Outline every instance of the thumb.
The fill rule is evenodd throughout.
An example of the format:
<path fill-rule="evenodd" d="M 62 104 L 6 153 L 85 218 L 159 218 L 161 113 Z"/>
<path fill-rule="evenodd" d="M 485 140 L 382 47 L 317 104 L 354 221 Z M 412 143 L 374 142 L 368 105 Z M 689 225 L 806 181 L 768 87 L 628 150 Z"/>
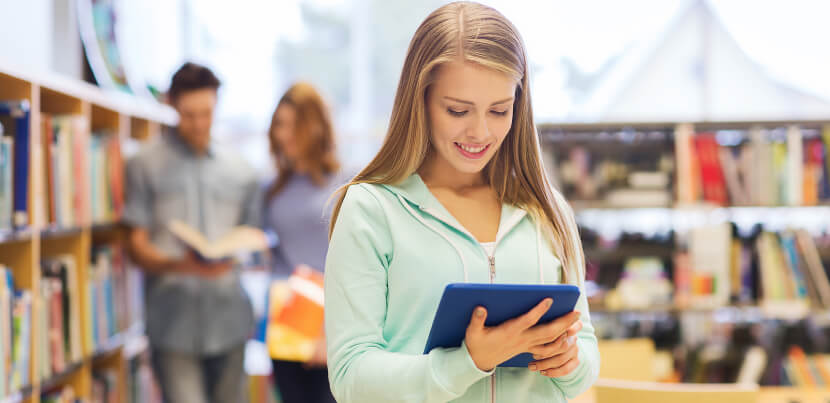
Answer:
<path fill-rule="evenodd" d="M 483 330 L 485 326 L 486 317 L 487 317 L 487 309 L 481 306 L 477 306 L 473 311 L 469 326 L 470 330 Z"/>

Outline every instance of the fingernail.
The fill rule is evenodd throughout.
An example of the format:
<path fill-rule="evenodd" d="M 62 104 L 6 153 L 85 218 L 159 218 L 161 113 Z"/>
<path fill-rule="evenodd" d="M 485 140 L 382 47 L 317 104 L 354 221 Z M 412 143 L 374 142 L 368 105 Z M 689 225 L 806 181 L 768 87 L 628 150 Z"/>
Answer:
<path fill-rule="evenodd" d="M 485 313 L 484 309 L 482 308 L 478 308 L 476 311 L 476 316 L 479 317 L 483 317 Z"/>
<path fill-rule="evenodd" d="M 545 303 L 545 307 L 548 308 L 552 305 L 553 302 L 551 298 L 548 298 Z"/>
<path fill-rule="evenodd" d="M 576 342 L 577 336 L 574 335 L 567 338 L 567 341 L 569 346 L 572 345 Z"/>
<path fill-rule="evenodd" d="M 531 364 L 529 367 L 529 368 L 531 371 L 535 371 L 537 370 L 537 366 L 535 364 Z"/>

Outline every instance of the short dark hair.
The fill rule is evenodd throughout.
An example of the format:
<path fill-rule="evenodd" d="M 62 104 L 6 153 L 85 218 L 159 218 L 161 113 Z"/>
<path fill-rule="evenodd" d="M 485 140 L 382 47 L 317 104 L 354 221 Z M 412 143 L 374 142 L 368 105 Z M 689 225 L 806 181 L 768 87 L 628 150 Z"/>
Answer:
<path fill-rule="evenodd" d="M 187 62 L 179 68 L 172 78 L 168 93 L 168 98 L 171 103 L 175 103 L 180 95 L 187 92 L 204 89 L 211 89 L 216 90 L 220 87 L 221 82 L 209 68 L 192 62 Z"/>

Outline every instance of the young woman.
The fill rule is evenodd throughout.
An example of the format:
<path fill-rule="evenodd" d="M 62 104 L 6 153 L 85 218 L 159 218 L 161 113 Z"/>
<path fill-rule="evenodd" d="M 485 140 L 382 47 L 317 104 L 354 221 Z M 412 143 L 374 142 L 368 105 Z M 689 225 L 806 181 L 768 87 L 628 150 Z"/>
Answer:
<path fill-rule="evenodd" d="M 297 266 L 304 265 L 323 271 L 328 244 L 327 220 L 324 216 L 326 204 L 333 191 L 347 181 L 340 173 L 340 165 L 336 156 L 333 130 L 327 109 L 319 93 L 310 84 L 298 83 L 291 87 L 280 100 L 273 116 L 269 134 L 271 152 L 276 162 L 278 175 L 266 192 L 264 227 L 275 232 L 279 239 L 279 244 L 273 254 L 273 272 L 276 277 L 288 277 Z M 321 339 L 312 360 L 307 363 L 273 361 L 275 380 L 284 403 L 311 403 L 334 402 L 328 383 L 326 368 L 325 340 Z"/>
<path fill-rule="evenodd" d="M 430 327 L 445 285 L 452 282 L 503 283 L 568 283 L 584 285 L 584 259 L 572 211 L 544 174 L 537 135 L 533 123 L 525 47 L 515 27 L 496 10 L 476 3 L 461 2 L 445 5 L 428 16 L 415 33 L 407 53 L 385 142 L 374 160 L 352 180 L 334 208 L 325 283 L 329 378 L 338 402 L 433 402 L 454 400 L 468 402 L 561 402 L 586 390 L 598 376 L 599 356 L 584 291 L 574 312 L 543 326 L 536 323 L 552 302 L 548 298 L 524 315 L 495 327 L 485 327 L 486 310 L 479 306 L 471 317 L 463 346 L 422 354 Z M 536 360 L 526 368 L 496 368 L 498 364 L 522 352 L 531 352 Z"/>

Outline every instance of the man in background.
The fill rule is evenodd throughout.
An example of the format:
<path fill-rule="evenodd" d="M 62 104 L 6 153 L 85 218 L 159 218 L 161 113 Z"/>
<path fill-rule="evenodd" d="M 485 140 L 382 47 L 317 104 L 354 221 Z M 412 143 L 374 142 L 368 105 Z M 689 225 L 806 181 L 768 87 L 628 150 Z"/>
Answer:
<path fill-rule="evenodd" d="M 229 262 L 211 263 L 201 260 L 186 250 L 168 229 L 168 223 L 175 218 L 200 231 L 210 240 L 219 238 L 239 224 L 259 225 L 257 191 L 259 187 L 254 173 L 243 160 L 211 145 L 211 129 L 220 81 L 208 68 L 187 62 L 173 76 L 168 95 L 170 103 L 178 112 L 180 118 L 177 128 L 165 133 L 141 150 L 127 165 L 127 202 L 124 219 L 131 228 L 128 242 L 133 259 L 146 273 L 146 325 L 154 369 L 166 403 L 232 403 L 247 402 L 247 381 L 243 366 L 245 344 L 253 328 L 252 308 L 240 284 L 239 275 Z"/>

